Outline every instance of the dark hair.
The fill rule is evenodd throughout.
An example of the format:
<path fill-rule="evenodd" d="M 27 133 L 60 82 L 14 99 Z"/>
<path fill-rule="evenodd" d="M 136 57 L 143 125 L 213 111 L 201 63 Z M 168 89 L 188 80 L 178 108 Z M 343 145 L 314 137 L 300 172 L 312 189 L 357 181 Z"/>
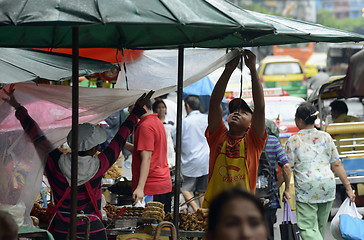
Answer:
<path fill-rule="evenodd" d="M 239 198 L 245 199 L 253 203 L 258 209 L 261 214 L 263 222 L 264 220 L 265 222 L 265 209 L 260 199 L 259 199 L 250 193 L 240 188 L 236 187 L 223 191 L 215 197 L 211 203 L 209 210 L 208 225 L 208 232 L 211 234 L 215 233 L 218 222 L 221 217 L 224 206 L 230 201 L 234 199 Z"/>
<path fill-rule="evenodd" d="M 150 99 L 145 105 L 147 109 L 151 110 L 152 108 L 152 103 Z"/>
<path fill-rule="evenodd" d="M 308 103 L 305 102 L 300 104 L 296 111 L 295 117 L 298 118 L 302 119 L 305 123 L 305 124 L 309 125 L 314 124 L 314 123 L 317 118 L 317 114 L 318 114 L 317 110 L 314 106 L 309 103 Z"/>
<path fill-rule="evenodd" d="M 188 104 L 192 110 L 201 110 L 200 107 L 201 109 L 200 101 L 199 97 L 195 95 L 190 95 L 186 97 L 184 101 L 186 106 Z"/>
<path fill-rule="evenodd" d="M 347 114 L 348 112 L 348 108 L 345 102 L 340 100 L 336 100 L 330 103 L 330 108 L 331 106 L 332 110 L 336 111 L 342 114 L 343 112 L 343 114 Z"/>
<path fill-rule="evenodd" d="M 162 100 L 157 100 L 153 103 L 152 108 L 153 112 L 155 113 L 157 108 L 160 103 L 163 103 L 166 109 L 167 107 L 164 101 Z"/>

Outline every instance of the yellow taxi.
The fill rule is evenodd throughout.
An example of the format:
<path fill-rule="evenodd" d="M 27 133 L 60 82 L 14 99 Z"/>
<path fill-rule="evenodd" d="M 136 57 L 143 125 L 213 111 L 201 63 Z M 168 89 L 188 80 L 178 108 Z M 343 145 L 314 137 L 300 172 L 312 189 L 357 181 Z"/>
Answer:
<path fill-rule="evenodd" d="M 298 59 L 293 58 L 289 56 L 267 56 L 260 62 L 260 66 L 258 72 L 260 79 L 264 87 L 269 88 L 283 88 L 289 95 L 294 96 L 301 97 L 305 99 L 307 98 L 307 94 L 306 77 L 301 64 Z"/>
<path fill-rule="evenodd" d="M 326 69 L 327 63 L 326 64 L 327 57 L 327 53 L 313 53 L 307 61 L 304 66 L 304 70 L 306 74 L 306 77 L 309 78 L 313 76 L 318 73 L 318 69 L 320 68 L 322 69 Z"/>

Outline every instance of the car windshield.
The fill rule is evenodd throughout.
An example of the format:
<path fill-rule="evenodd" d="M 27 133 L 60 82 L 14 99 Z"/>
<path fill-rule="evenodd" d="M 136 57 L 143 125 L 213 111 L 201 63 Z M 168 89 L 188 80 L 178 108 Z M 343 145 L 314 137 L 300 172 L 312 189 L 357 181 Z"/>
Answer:
<path fill-rule="evenodd" d="M 271 120 L 275 120 L 279 117 L 280 121 L 294 121 L 295 117 L 296 110 L 297 108 L 303 101 L 293 101 L 295 100 L 289 101 L 282 101 L 276 100 L 278 101 L 266 101 L 265 104 L 265 110 L 266 118 Z"/>
<path fill-rule="evenodd" d="M 279 62 L 277 63 L 270 63 L 266 65 L 263 75 L 278 75 L 285 74 L 283 75 L 290 74 L 302 74 L 302 70 L 299 64 L 300 63 L 292 62 Z"/>

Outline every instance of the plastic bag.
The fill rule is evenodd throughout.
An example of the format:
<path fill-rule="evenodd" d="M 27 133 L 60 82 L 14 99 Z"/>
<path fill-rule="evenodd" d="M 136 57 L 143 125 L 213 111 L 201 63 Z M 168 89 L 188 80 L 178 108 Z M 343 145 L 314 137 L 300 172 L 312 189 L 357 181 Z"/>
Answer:
<path fill-rule="evenodd" d="M 360 240 L 364 239 L 364 220 L 360 219 L 357 217 L 354 218 L 349 215 L 345 214 L 341 214 L 340 217 L 340 223 L 339 225 L 341 233 L 343 239 L 348 240 Z"/>
<path fill-rule="evenodd" d="M 348 198 L 346 198 L 344 202 L 341 205 L 337 213 L 331 222 L 330 229 L 331 233 L 335 239 L 342 240 L 341 233 L 339 227 L 340 220 L 339 217 L 342 214 L 347 214 L 353 217 L 359 216 L 357 217 L 362 218 L 362 215 L 358 212 L 356 208 L 353 208 L 350 204 L 350 199 Z"/>
<path fill-rule="evenodd" d="M 14 219 L 18 226 L 22 226 L 24 222 L 24 216 L 26 208 L 25 203 L 21 201 L 16 204 L 17 205 L 0 204 L 0 211 L 3 211 L 9 213 Z"/>

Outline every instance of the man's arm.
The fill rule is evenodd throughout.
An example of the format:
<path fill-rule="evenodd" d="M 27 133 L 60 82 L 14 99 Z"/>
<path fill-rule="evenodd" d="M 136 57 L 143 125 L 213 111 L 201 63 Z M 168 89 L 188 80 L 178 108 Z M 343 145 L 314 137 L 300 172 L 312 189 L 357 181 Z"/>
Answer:
<path fill-rule="evenodd" d="M 244 60 L 246 65 L 249 69 L 251 73 L 252 81 L 252 91 L 254 106 L 254 112 L 252 116 L 252 126 L 256 133 L 262 138 L 264 138 L 265 134 L 265 106 L 263 88 L 260 82 L 258 74 L 256 68 L 256 56 L 250 51 L 245 49 L 244 54 Z"/>
<path fill-rule="evenodd" d="M 211 134 L 216 130 L 221 123 L 222 119 L 223 113 L 221 105 L 221 102 L 224 96 L 227 85 L 230 78 L 233 72 L 237 66 L 239 62 L 240 58 L 240 54 L 228 63 L 226 64 L 225 69 L 216 84 L 211 95 L 209 106 L 208 121 L 208 126 L 210 135 Z"/>
<path fill-rule="evenodd" d="M 140 174 L 138 184 L 134 192 L 133 193 L 134 204 L 135 204 L 139 201 L 142 201 L 144 196 L 144 189 L 145 185 L 149 172 L 151 159 L 152 155 L 152 151 L 140 151 L 141 159 Z"/>
<path fill-rule="evenodd" d="M 130 152 L 133 153 L 134 149 L 134 144 L 128 143 L 130 142 L 125 142 L 124 149 L 125 149 Z"/>

